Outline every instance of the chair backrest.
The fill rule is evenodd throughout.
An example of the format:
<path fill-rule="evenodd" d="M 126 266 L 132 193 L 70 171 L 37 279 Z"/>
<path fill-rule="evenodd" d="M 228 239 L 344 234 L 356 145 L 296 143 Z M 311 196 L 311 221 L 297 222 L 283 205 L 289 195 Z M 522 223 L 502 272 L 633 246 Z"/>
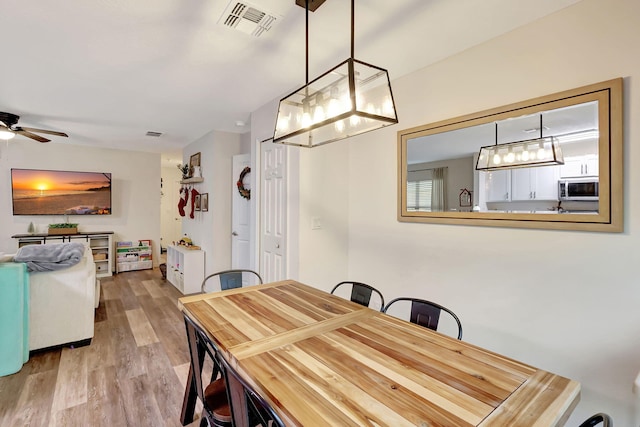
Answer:
<path fill-rule="evenodd" d="M 284 422 L 268 403 L 254 390 L 224 358 L 221 354 L 217 353 L 216 358 L 226 382 L 229 385 L 236 383 L 242 386 L 246 407 L 240 409 L 233 406 L 239 402 L 233 399 L 232 391 L 230 386 L 227 387 L 228 398 L 231 405 L 233 421 L 233 425 L 245 425 L 267 427 L 285 427 Z M 239 412 L 245 417 L 244 422 L 240 422 L 236 418 Z"/>
<path fill-rule="evenodd" d="M 332 289 L 331 293 L 334 294 L 340 288 L 351 286 L 350 301 L 369 307 L 371 303 L 371 297 L 374 292 L 378 296 L 380 305 L 379 310 L 382 311 L 385 305 L 382 293 L 370 285 L 359 282 L 349 281 L 344 281 L 339 283 Z M 376 303 L 375 302 L 377 308 L 377 301 Z"/>
<path fill-rule="evenodd" d="M 462 326 L 460 320 L 451 310 L 436 303 L 422 299 L 406 297 L 400 297 L 389 302 L 382 311 L 387 313 L 392 305 L 401 301 L 409 301 L 411 304 L 411 308 L 409 321 L 416 324 L 426 327 L 433 330 L 437 330 L 440 319 L 440 316 L 443 311 L 450 315 L 456 323 L 458 330 L 457 339 L 462 340 Z"/>
<path fill-rule="evenodd" d="M 230 289 L 249 286 L 263 283 L 261 276 L 256 271 L 245 269 L 233 269 L 216 272 L 210 275 L 203 280 L 201 287 L 202 292 L 205 293 Z"/>
<path fill-rule="evenodd" d="M 583 422 L 579 427 L 593 427 L 598 425 L 602 422 L 602 427 L 612 427 L 613 425 L 612 421 L 609 415 L 603 413 L 599 413 L 592 416 Z"/>

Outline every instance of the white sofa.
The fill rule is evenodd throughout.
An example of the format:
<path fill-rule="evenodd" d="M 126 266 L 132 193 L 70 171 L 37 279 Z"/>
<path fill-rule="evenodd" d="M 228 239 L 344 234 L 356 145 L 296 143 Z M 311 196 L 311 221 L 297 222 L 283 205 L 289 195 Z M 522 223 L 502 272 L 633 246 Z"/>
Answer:
<path fill-rule="evenodd" d="M 100 284 L 96 277 L 96 272 L 91 249 L 87 247 L 83 258 L 78 264 L 65 269 L 48 272 L 29 272 L 30 301 L 29 350 L 35 350 L 82 341 L 91 340 L 94 334 L 94 312 L 99 303 Z"/>

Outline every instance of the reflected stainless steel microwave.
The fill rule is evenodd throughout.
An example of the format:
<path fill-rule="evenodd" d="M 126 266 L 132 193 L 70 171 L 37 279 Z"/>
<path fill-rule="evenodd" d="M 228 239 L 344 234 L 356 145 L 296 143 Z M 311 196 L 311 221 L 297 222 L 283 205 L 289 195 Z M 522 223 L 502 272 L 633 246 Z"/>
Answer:
<path fill-rule="evenodd" d="M 558 196 L 560 201 L 598 201 L 599 197 L 599 177 L 584 177 L 582 178 L 572 178 L 560 180 L 558 184 Z"/>

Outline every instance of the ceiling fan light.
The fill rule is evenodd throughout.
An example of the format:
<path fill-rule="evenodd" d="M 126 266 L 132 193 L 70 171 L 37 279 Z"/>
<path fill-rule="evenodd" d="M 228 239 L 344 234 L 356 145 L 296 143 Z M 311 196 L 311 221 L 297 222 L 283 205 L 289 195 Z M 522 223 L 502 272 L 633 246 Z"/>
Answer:
<path fill-rule="evenodd" d="M 7 129 L 0 129 L 0 139 L 5 140 L 9 140 L 15 137 L 15 133 Z"/>

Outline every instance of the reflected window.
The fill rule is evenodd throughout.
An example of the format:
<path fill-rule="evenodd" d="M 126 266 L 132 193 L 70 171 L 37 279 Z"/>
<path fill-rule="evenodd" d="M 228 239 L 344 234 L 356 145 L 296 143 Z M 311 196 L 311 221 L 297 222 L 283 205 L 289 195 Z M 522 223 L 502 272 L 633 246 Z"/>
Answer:
<path fill-rule="evenodd" d="M 424 179 L 426 180 L 413 181 L 409 181 L 407 187 L 407 210 L 413 211 L 431 212 L 432 189 L 433 179 Z"/>

